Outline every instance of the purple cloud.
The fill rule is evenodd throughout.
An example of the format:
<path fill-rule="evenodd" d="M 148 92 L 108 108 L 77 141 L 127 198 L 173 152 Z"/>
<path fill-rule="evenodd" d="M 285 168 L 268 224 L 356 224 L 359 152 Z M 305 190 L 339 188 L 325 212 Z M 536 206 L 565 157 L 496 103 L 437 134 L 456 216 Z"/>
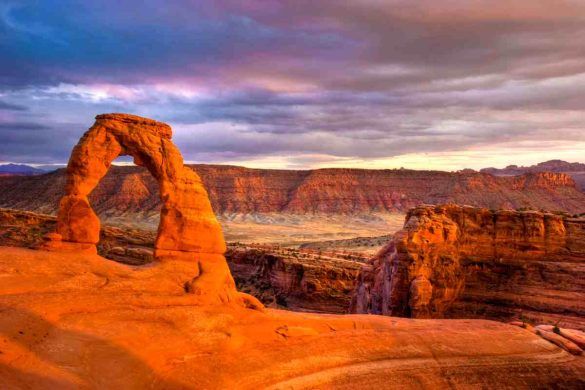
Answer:
<path fill-rule="evenodd" d="M 293 157 L 299 162 L 390 158 L 407 154 L 523 147 L 532 142 L 556 146 L 559 159 L 567 155 L 568 145 L 585 146 L 585 93 L 585 48 L 577 38 L 585 34 L 585 3 L 553 0 L 463 1 L 358 1 L 345 4 L 334 1 L 214 1 L 204 2 L 151 0 L 138 2 L 7 1 L 0 8 L 0 161 L 58 163 L 66 161 L 70 149 L 98 112 L 127 111 L 167 121 L 174 126 L 177 140 L 188 160 L 226 162 L 271 156 Z"/>

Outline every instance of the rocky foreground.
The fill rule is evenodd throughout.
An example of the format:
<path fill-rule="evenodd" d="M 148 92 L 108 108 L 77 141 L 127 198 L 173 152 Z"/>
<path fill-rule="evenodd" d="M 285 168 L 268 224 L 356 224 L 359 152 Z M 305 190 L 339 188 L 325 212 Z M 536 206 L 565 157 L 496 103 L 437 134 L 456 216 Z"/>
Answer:
<path fill-rule="evenodd" d="M 440 206 L 420 206 L 409 211 L 405 225 L 381 252 L 362 268 L 352 303 L 352 312 L 381 314 L 419 318 L 489 318 L 507 321 L 520 318 L 532 323 L 561 324 L 568 327 L 585 328 L 585 219 L 532 211 L 500 211 L 453 205 Z"/>
<path fill-rule="evenodd" d="M 234 243 L 229 245 L 225 255 L 232 274 L 239 289 L 255 296 L 268 306 L 299 311 L 308 311 L 330 313 L 343 313 L 347 312 L 357 275 L 361 266 L 369 257 L 365 254 L 346 251 L 284 248 L 272 245 L 247 245 Z M 153 262 L 155 232 L 136 229 L 123 229 L 111 226 L 102 226 L 97 251 L 100 255 L 120 263 L 132 265 L 145 265 Z M 43 238 L 46 234 L 55 230 L 58 220 L 52 216 L 17 210 L 0 209 L 0 246 L 15 246 L 29 248 L 37 248 L 43 244 Z"/>
<path fill-rule="evenodd" d="M 109 261 L 96 255 L 44 252 L 20 248 L 0 247 L 0 256 L 0 389 L 146 388 L 169 389 L 198 388 L 231 388 L 246 389 L 269 388 L 440 388 L 457 387 L 498 388 L 582 388 L 585 384 L 585 358 L 572 355 L 526 329 L 485 320 L 421 320 L 358 315 L 321 315 L 271 310 L 253 310 L 234 305 L 202 305 L 197 295 L 185 293 L 181 282 L 191 263 L 164 262 L 155 265 L 131 266 Z"/>

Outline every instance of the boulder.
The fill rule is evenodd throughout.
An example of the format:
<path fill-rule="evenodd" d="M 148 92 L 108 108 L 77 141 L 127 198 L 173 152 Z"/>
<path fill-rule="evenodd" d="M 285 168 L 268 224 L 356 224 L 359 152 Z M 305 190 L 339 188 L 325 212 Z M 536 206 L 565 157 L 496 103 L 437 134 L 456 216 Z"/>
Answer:
<path fill-rule="evenodd" d="M 560 335 L 571 341 L 577 345 L 582 349 L 585 349 L 585 332 L 579 331 L 580 330 L 570 329 L 560 328 Z"/>
<path fill-rule="evenodd" d="M 571 341 L 558 334 L 540 329 L 536 329 L 536 333 L 546 340 L 551 342 L 556 345 L 564 349 L 570 353 L 574 355 L 580 355 L 584 352 L 581 348 Z"/>

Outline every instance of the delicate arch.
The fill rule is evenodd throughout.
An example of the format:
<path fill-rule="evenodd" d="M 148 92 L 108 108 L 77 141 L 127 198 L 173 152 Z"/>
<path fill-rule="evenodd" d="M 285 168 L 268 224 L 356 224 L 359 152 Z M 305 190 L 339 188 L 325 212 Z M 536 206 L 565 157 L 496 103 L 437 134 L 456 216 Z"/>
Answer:
<path fill-rule="evenodd" d="M 181 153 L 171 140 L 172 129 L 166 124 L 149 119 L 127 114 L 105 114 L 96 116 L 96 122 L 83 136 L 73 150 L 67 168 L 66 192 L 60 203 L 57 230 L 64 242 L 96 245 L 99 240 L 100 222 L 88 200 L 88 196 L 107 172 L 111 164 L 118 156 L 129 155 L 133 157 L 136 164 L 147 168 L 158 182 L 162 204 L 160 220 L 155 246 L 155 258 L 180 257 L 182 252 L 192 253 L 223 254 L 225 250 L 225 243 L 221 228 L 212 210 L 208 196 L 198 175 L 192 170 L 184 166 Z"/>
<path fill-rule="evenodd" d="M 157 260 L 170 260 L 161 263 L 160 272 L 172 272 L 177 282 L 176 287 L 185 292 L 197 295 L 199 303 L 233 303 L 260 310 L 264 307 L 255 297 L 238 292 L 223 254 L 226 248 L 221 228 L 212 210 L 208 195 L 198 175 L 192 170 L 183 165 L 183 159 L 177 147 L 171 141 L 172 131 L 169 125 L 149 119 L 127 114 L 104 114 L 96 116 L 96 122 L 83 136 L 73 150 L 68 164 L 66 190 L 59 206 L 57 232 L 47 234 L 43 249 L 54 251 L 89 250 L 95 253 L 100 231 L 100 221 L 89 203 L 88 196 L 107 172 L 114 159 L 122 155 L 132 155 L 135 163 L 148 169 L 158 182 L 162 204 L 161 214 L 154 255 Z"/>

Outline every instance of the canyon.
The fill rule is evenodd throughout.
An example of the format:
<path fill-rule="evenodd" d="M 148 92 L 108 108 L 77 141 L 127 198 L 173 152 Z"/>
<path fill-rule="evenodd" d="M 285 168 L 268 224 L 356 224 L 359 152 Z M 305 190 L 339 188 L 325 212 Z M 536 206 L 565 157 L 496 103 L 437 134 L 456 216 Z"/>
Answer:
<path fill-rule="evenodd" d="M 405 211 L 421 203 L 435 204 L 453 202 L 497 209 L 527 208 L 564 211 L 572 214 L 585 212 L 585 194 L 577 189 L 573 179 L 565 173 L 531 173 L 514 177 L 496 177 L 490 174 L 470 171 L 454 172 L 399 170 L 326 169 L 303 171 L 254 169 L 219 165 L 190 165 L 197 173 L 208 192 L 213 209 L 228 241 L 250 244 L 259 243 L 295 246 L 318 241 L 349 240 L 359 237 L 374 237 L 392 234 L 403 226 Z M 87 199 L 103 222 L 128 229 L 155 230 L 158 224 L 161 206 L 157 183 L 145 168 L 134 166 L 112 166 Z M 25 210 L 46 214 L 55 214 L 65 186 L 65 170 L 58 170 L 46 174 L 26 177 L 0 177 L 0 207 Z"/>
<path fill-rule="evenodd" d="M 531 212 L 500 212 L 493 214 L 487 209 L 450 206 L 421 206 L 409 212 L 406 226 L 393 238 L 389 236 L 318 242 L 294 247 L 265 244 L 228 243 L 225 256 L 238 289 L 254 296 L 268 307 L 298 311 L 345 314 L 351 306 L 351 312 L 423 318 L 487 318 L 505 322 L 522 319 L 533 324 L 559 324 L 580 328 L 585 327 L 585 284 L 585 220 Z M 150 264 L 153 260 L 155 232 L 103 225 L 98 248 L 99 255 L 121 263 L 133 265 Z M 21 211 L 0 209 L 0 245 L 34 248 L 42 244 L 44 235 L 56 226 L 56 217 Z M 422 287 L 428 287 L 428 295 L 424 296 Z"/>
<path fill-rule="evenodd" d="M 520 318 L 531 323 L 561 323 L 568 327 L 585 328 L 585 219 L 532 211 L 500 211 L 453 205 L 436 206 L 422 205 L 408 211 L 405 225 L 384 248 L 363 267 L 359 276 L 351 307 L 352 313 L 368 313 L 418 318 L 488 318 L 506 321 Z"/>

